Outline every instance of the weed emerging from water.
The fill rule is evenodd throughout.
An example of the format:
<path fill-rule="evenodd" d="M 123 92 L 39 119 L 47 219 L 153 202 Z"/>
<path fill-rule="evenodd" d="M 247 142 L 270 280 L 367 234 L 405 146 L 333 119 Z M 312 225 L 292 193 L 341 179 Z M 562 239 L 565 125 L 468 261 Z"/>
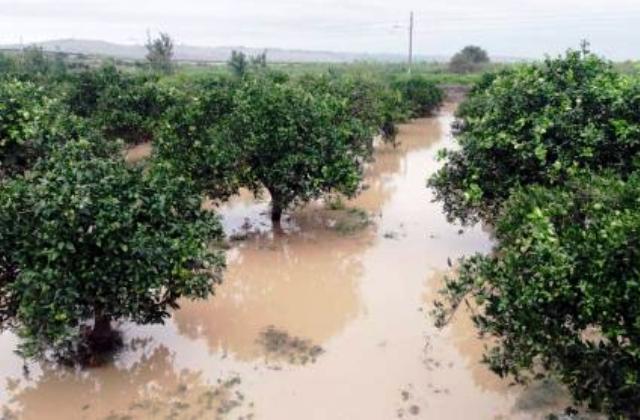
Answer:
<path fill-rule="evenodd" d="M 362 230 L 371 224 L 368 213 L 361 209 L 355 208 L 351 208 L 346 210 L 336 217 L 336 220 L 333 229 L 341 235 L 348 235 L 353 234 Z"/>
<path fill-rule="evenodd" d="M 279 330 L 271 326 L 259 334 L 258 342 L 263 348 L 267 358 L 272 357 L 280 360 L 284 360 L 291 364 L 300 365 L 304 365 L 310 362 L 314 364 L 318 356 L 324 352 L 323 348 L 314 344 L 309 340 L 291 336 L 285 331 Z"/>

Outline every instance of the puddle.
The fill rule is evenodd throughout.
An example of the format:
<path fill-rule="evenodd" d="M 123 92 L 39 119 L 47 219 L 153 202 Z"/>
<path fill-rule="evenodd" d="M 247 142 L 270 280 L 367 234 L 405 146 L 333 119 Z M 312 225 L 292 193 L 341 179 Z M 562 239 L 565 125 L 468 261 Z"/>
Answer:
<path fill-rule="evenodd" d="M 426 187 L 426 179 L 436 168 L 436 150 L 451 143 L 452 107 L 448 107 L 437 117 L 417 120 L 400 128 L 400 146 L 379 146 L 375 162 L 367 169 L 366 188 L 358 198 L 344 202 L 344 209 L 329 209 L 317 202 L 286 216 L 281 234 L 271 232 L 267 200 L 256 200 L 245 192 L 221 209 L 226 231 L 238 240 L 232 241 L 224 283 L 209 301 L 185 302 L 166 325 L 142 327 L 125 323 L 121 326 L 127 347 L 112 365 L 83 372 L 30 364 L 25 375 L 22 361 L 11 353 L 17 341 L 9 332 L 0 336 L 0 419 L 105 419 L 144 418 L 297 419 L 451 419 L 538 418 L 549 409 L 557 409 L 558 401 L 544 397 L 529 398 L 525 391 L 497 378 L 479 363 L 484 344 L 478 339 L 468 318 L 462 317 L 442 332 L 437 330 L 429 318 L 430 304 L 451 259 L 491 249 L 489 235 L 480 228 L 463 230 L 448 223 Z M 358 215 L 354 223 L 347 214 Z"/>

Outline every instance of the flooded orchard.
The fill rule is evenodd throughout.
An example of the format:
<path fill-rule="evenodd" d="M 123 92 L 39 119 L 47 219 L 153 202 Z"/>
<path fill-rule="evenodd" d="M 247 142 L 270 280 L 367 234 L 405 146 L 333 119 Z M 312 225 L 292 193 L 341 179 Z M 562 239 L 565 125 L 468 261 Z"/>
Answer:
<path fill-rule="evenodd" d="M 227 419 L 355 419 L 434 418 L 448 419 L 537 418 L 563 407 L 554 386 L 517 387 L 493 375 L 480 362 L 484 344 L 477 338 L 468 316 L 460 313 L 449 327 L 439 332 L 428 314 L 451 259 L 492 249 L 489 235 L 480 228 L 466 229 L 448 223 L 426 186 L 426 177 L 436 169 L 436 150 L 451 143 L 452 106 L 447 106 L 437 117 L 417 120 L 400 128 L 398 147 L 380 146 L 366 176 L 366 188 L 356 200 L 326 206 L 316 203 L 293 213 L 283 221 L 283 232 L 272 233 L 267 201 L 242 195 L 220 210 L 227 233 L 232 239 L 224 282 L 209 301 L 186 302 L 165 325 L 151 326 L 121 325 L 126 345 L 112 364 L 98 369 L 74 370 L 43 364 L 25 364 L 12 353 L 18 340 L 8 332 L 0 337 L 1 418 L 48 419 L 214 418 Z"/>

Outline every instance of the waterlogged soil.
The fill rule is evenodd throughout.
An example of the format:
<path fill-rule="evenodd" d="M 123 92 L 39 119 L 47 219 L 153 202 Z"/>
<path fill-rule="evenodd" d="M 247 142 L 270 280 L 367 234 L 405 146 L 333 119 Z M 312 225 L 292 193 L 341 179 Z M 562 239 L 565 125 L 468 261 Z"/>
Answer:
<path fill-rule="evenodd" d="M 367 169 L 366 188 L 358 198 L 329 206 L 316 202 L 286 217 L 282 231 L 273 233 L 267 212 L 268 202 L 243 194 L 220 210 L 231 245 L 225 282 L 208 301 L 184 302 L 165 325 L 152 326 L 120 325 L 126 346 L 113 362 L 101 368 L 78 370 L 34 363 L 26 365 L 12 353 L 17 341 L 10 332 L 0 336 L 0 419 L 139 419 L 154 418 L 271 419 L 451 419 L 540 418 L 564 408 L 563 391 L 552 384 L 538 384 L 526 389 L 496 377 L 479 362 L 486 343 L 478 339 L 467 314 L 459 313 L 448 328 L 437 331 L 429 314 L 444 276 L 450 274 L 448 260 L 491 249 L 490 235 L 481 228 L 465 229 L 448 223 L 425 184 L 427 176 L 437 169 L 436 150 L 451 145 L 452 106 L 447 106 L 437 117 L 417 120 L 401 127 L 397 147 L 379 145 L 374 163 Z"/>

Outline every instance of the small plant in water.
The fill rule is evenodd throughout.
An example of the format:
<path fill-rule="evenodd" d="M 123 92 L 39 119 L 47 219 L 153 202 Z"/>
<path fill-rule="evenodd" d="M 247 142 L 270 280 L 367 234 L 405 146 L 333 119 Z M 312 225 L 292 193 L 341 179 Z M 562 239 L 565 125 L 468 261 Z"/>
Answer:
<path fill-rule="evenodd" d="M 323 348 L 314 344 L 309 340 L 291 336 L 285 331 L 279 330 L 272 326 L 270 326 L 260 334 L 258 342 L 263 348 L 267 358 L 272 357 L 277 359 L 284 360 L 291 364 L 304 365 L 310 362 L 314 364 L 318 356 L 324 352 Z"/>
<path fill-rule="evenodd" d="M 333 229 L 341 235 L 350 235 L 362 230 L 370 225 L 371 221 L 367 212 L 361 209 L 355 208 L 351 208 L 346 210 L 337 216 Z"/>

